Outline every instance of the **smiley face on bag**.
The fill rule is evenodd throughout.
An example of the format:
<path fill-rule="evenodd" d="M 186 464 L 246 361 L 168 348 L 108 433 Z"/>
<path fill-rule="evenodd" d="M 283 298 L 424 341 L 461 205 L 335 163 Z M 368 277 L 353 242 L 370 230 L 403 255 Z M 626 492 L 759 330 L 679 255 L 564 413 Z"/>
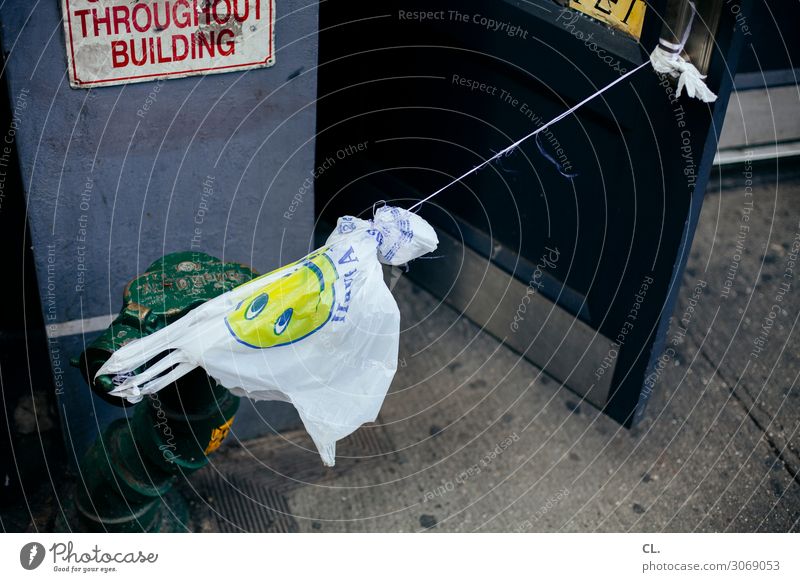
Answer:
<path fill-rule="evenodd" d="M 266 348 L 282 346 L 301 340 L 323 327 L 330 319 L 335 299 L 334 283 L 339 276 L 330 258 L 323 252 L 298 261 L 286 275 L 260 288 L 240 303 L 225 319 L 228 330 L 242 344 L 255 348 Z"/>

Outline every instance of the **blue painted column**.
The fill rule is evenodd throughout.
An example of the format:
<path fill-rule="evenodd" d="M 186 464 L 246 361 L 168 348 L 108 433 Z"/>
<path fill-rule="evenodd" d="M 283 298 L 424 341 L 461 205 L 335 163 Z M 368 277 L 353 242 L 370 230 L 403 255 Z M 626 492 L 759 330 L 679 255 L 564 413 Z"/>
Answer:
<path fill-rule="evenodd" d="M 102 427 L 123 412 L 93 397 L 77 371 L 69 366 L 69 358 L 81 352 L 120 308 L 123 285 L 161 255 L 180 250 L 195 250 L 249 264 L 262 273 L 302 256 L 312 245 L 313 192 L 308 186 L 314 163 L 317 44 L 317 5 L 295 0 L 279 0 L 277 6 L 275 66 L 269 68 L 93 89 L 69 88 L 64 35 L 59 2 L 6 1 L 0 10 L 3 49 L 6 54 L 6 71 L 39 288 L 67 449 L 80 457 Z M 236 435 L 245 439 L 292 421 L 285 404 L 244 405 L 233 428 Z"/>

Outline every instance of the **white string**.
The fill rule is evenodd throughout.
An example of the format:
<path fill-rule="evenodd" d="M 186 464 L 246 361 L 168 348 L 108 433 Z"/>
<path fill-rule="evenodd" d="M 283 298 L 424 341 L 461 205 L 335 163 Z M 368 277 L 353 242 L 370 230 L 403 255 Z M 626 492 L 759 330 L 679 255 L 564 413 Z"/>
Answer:
<path fill-rule="evenodd" d="M 696 14 L 696 5 L 690 1 L 688 3 L 690 7 L 691 11 L 689 19 L 679 44 L 672 43 L 662 38 L 659 38 L 659 43 L 675 52 L 676 55 L 680 55 L 683 50 L 684 49 L 690 35 L 694 18 Z"/>
<path fill-rule="evenodd" d="M 696 13 L 696 7 L 693 2 L 689 1 L 688 3 L 691 9 L 689 20 L 681 40 L 680 47 L 678 53 L 682 52 L 688 40 Z"/>
<path fill-rule="evenodd" d="M 600 95 L 612 87 L 621 82 L 649 64 L 649 61 L 645 61 L 638 66 L 591 95 L 572 107 L 538 128 L 468 171 L 433 193 L 411 206 L 408 210 L 412 211 L 442 192 L 467 177 L 504 155 L 507 155 L 525 141 L 543 131 L 550 126 L 570 115 L 587 103 Z"/>

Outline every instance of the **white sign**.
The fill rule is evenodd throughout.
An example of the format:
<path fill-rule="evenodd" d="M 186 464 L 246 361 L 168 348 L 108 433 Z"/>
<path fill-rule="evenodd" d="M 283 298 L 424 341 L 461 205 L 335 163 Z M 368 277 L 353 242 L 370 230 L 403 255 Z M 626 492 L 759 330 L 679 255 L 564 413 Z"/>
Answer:
<path fill-rule="evenodd" d="M 66 40 L 66 49 L 71 87 L 87 88 L 193 75 L 228 72 L 274 65 L 274 35 L 275 9 L 274 0 L 61 0 Z"/>

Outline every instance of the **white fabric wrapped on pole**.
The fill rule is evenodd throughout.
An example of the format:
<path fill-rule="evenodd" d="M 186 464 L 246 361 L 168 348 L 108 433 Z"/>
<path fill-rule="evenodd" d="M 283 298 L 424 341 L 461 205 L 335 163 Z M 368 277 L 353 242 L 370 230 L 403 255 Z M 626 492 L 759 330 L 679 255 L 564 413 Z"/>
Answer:
<path fill-rule="evenodd" d="M 678 79 L 676 96 L 680 97 L 684 87 L 690 98 L 696 98 L 707 103 L 716 101 L 717 97 L 707 86 L 704 81 L 705 78 L 693 64 L 681 56 L 690 34 L 696 13 L 696 7 L 693 2 L 688 1 L 689 17 L 678 43 L 674 43 L 663 38 L 659 38 L 659 43 L 650 55 L 650 61 L 655 71 L 662 74 L 667 74 L 673 78 Z"/>
<path fill-rule="evenodd" d="M 717 97 L 707 86 L 703 80 L 707 77 L 701 74 L 695 66 L 676 53 L 672 53 L 658 45 L 650 55 L 650 61 L 655 71 L 678 79 L 676 94 L 679 98 L 684 87 L 689 97 L 699 99 L 704 102 L 708 103 L 716 101 Z"/>
<path fill-rule="evenodd" d="M 113 376 L 117 386 L 111 393 L 134 402 L 165 387 L 198 366 L 233 393 L 257 400 L 278 400 L 293 403 L 326 465 L 334 465 L 336 441 L 354 432 L 361 424 L 375 420 L 397 368 L 400 316 L 396 302 L 383 281 L 381 263 L 399 265 L 436 249 L 439 242 L 433 229 L 424 219 L 404 209 L 386 206 L 377 210 L 372 221 L 349 217 L 340 218 L 326 245 L 300 260 L 240 286 L 201 305 L 176 322 L 148 336 L 120 347 L 96 374 Z M 136 371 L 160 356 L 147 370 Z"/>

